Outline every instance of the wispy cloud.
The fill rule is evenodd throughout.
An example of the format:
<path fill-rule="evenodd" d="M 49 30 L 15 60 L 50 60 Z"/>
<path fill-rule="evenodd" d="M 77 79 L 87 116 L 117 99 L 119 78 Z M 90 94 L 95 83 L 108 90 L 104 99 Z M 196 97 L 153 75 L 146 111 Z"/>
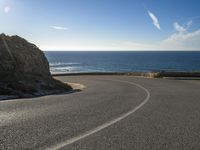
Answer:
<path fill-rule="evenodd" d="M 186 43 L 189 47 L 189 44 L 191 47 L 193 43 L 194 46 L 196 41 L 198 44 L 199 42 L 198 46 L 199 45 L 200 47 L 200 45 L 199 40 L 200 42 L 200 29 L 192 32 L 188 32 L 182 33 L 183 32 L 176 33 L 172 35 L 168 38 L 165 40 L 163 41 L 168 44 L 181 45 L 186 45 Z M 188 43 L 189 41 L 191 44 Z"/>
<path fill-rule="evenodd" d="M 137 43 L 133 41 L 123 42 L 119 44 L 120 49 L 135 50 L 199 50 L 200 46 L 200 29 L 198 29 L 194 31 L 190 31 L 191 28 L 193 24 L 193 20 L 189 20 L 191 21 L 185 22 L 182 26 L 180 23 L 176 22 L 173 23 L 173 26 L 176 32 L 170 35 L 170 36 L 163 40 L 155 43 L 149 43 L 151 44 L 145 43 Z"/>
<path fill-rule="evenodd" d="M 183 32 L 181 33 L 186 32 L 187 32 L 188 29 L 192 26 L 193 22 L 193 20 L 191 20 L 187 22 L 183 25 L 181 25 L 177 22 L 174 22 L 174 29 L 179 32 Z"/>
<path fill-rule="evenodd" d="M 158 19 L 155 14 L 151 13 L 153 12 L 148 11 L 148 13 L 153 22 L 154 25 L 157 29 L 161 30 L 160 24 Z"/>
<path fill-rule="evenodd" d="M 193 24 L 193 20 L 191 20 L 187 22 L 187 28 L 190 28 Z"/>
<path fill-rule="evenodd" d="M 200 29 L 192 32 L 179 33 L 176 33 L 170 36 L 170 37 L 163 41 L 163 44 L 167 47 L 171 49 L 175 49 L 179 50 L 177 49 L 188 50 L 190 49 L 195 50 L 199 50 L 200 46 L 200 42 L 199 44 L 200 38 Z"/>
<path fill-rule="evenodd" d="M 175 49 L 192 49 L 194 50 L 199 49 L 200 45 L 199 40 L 200 42 L 200 29 L 190 32 L 189 33 L 189 28 L 192 26 L 193 22 L 192 20 L 191 20 L 186 23 L 185 22 L 185 26 L 181 25 L 177 22 L 174 23 L 174 27 L 177 32 L 171 35 L 171 36 L 164 40 L 162 44 L 163 44 L 168 47 L 173 47 Z"/>
<path fill-rule="evenodd" d="M 174 25 L 175 30 L 179 32 L 183 32 L 181 33 L 186 32 L 186 28 L 182 26 L 177 22 L 175 22 Z"/>
<path fill-rule="evenodd" d="M 5 13 L 9 13 L 11 9 L 9 6 L 5 6 L 7 7 L 4 7 L 4 11 Z"/>
<path fill-rule="evenodd" d="M 56 30 L 69 30 L 69 28 L 60 26 L 49 26 L 52 28 Z"/>

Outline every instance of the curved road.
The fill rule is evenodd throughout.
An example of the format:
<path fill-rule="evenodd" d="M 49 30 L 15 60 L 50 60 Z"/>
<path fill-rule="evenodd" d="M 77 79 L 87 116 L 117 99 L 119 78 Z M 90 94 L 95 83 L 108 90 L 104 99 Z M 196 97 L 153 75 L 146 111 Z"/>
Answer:
<path fill-rule="evenodd" d="M 29 99 L 0 101 L 0 149 L 5 150 L 9 149 L 13 150 L 22 149 L 47 149 L 52 150 L 56 149 L 71 150 L 121 150 L 170 149 L 181 150 L 200 149 L 200 80 L 182 80 L 154 79 L 138 78 L 126 76 L 64 76 L 57 78 L 65 82 L 72 82 L 84 84 L 87 88 L 82 91 L 69 94 L 62 94 Z"/>

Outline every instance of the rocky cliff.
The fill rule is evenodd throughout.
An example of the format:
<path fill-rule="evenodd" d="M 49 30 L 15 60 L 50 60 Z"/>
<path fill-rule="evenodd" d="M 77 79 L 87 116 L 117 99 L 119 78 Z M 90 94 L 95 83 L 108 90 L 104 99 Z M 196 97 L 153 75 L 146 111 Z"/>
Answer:
<path fill-rule="evenodd" d="M 1 34 L 0 37 L 0 96 L 5 95 L 16 97 L 26 97 L 37 96 L 56 93 L 63 92 L 72 89 L 67 85 L 62 83 L 52 78 L 49 69 L 49 64 L 43 52 L 35 45 L 30 43 L 24 39 L 18 36 L 6 36 L 5 34 Z"/>

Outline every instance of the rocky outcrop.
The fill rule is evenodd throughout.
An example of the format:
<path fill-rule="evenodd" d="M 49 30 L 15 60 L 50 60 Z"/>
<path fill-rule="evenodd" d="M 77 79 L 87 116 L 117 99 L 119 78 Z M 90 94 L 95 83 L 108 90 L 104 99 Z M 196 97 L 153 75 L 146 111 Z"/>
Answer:
<path fill-rule="evenodd" d="M 49 64 L 43 52 L 35 45 L 30 43 L 24 39 L 18 36 L 6 36 L 5 34 L 1 34 L 0 37 L 0 96 L 7 95 L 17 97 L 24 97 L 37 96 L 56 93 L 63 92 L 72 89 L 67 85 L 62 83 L 52 78 L 49 69 Z"/>

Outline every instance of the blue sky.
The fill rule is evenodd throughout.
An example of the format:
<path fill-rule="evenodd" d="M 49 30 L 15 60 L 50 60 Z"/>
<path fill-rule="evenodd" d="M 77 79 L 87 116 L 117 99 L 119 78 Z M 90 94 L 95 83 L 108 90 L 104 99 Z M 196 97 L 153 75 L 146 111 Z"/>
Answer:
<path fill-rule="evenodd" d="M 200 0 L 0 0 L 0 15 L 1 21 L 0 28 L 0 32 L 10 35 L 19 35 L 34 43 L 43 50 L 200 50 Z"/>

